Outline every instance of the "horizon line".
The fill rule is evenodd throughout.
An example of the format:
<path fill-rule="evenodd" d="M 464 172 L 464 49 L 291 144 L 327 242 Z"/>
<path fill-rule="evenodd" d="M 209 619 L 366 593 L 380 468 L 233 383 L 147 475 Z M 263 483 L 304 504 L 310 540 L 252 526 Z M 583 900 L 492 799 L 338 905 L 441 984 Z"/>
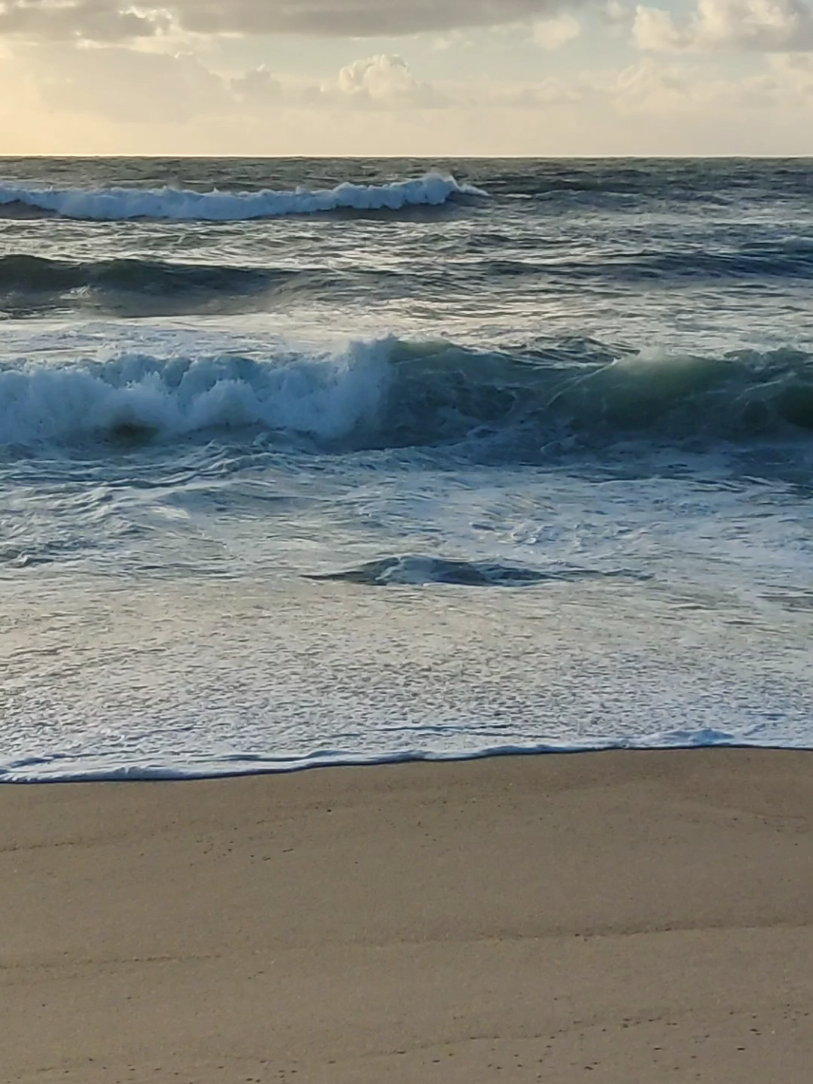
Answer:
<path fill-rule="evenodd" d="M 446 160 L 469 161 L 645 161 L 774 160 L 813 161 L 813 152 L 793 154 L 761 153 L 685 154 L 566 154 L 450 154 L 440 155 L 418 154 L 247 154 L 185 153 L 181 154 L 108 152 L 92 153 L 65 153 L 27 152 L 27 153 L 0 153 L 0 161 L 11 159 L 119 159 L 234 160 L 347 161 L 430 161 Z"/>

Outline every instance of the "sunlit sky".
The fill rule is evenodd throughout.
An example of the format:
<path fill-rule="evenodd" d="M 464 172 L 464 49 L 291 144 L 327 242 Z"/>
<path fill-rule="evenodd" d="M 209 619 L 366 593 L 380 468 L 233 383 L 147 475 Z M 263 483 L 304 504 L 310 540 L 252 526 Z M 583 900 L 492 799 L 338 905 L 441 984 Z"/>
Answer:
<path fill-rule="evenodd" d="M 170 0 L 159 7 L 119 0 L 0 0 L 0 154 L 527 155 L 813 154 L 813 0 L 652 0 L 652 5 L 603 0 L 557 3 L 552 0 Z"/>

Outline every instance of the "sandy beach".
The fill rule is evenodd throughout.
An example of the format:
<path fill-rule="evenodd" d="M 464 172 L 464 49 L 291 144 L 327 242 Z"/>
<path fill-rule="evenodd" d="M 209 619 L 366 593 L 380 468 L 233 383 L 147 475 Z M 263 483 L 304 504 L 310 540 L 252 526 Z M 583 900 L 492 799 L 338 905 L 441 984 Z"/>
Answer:
<path fill-rule="evenodd" d="M 33 1081 L 322 1084 L 525 1081 L 631 1084 L 700 1080 L 720 1084 L 807 1084 L 813 1064 L 813 755 L 801 752 L 706 750 L 549 756 L 359 768 L 181 783 L 10 785 L 0 788 L 0 966 L 4 1081 Z"/>

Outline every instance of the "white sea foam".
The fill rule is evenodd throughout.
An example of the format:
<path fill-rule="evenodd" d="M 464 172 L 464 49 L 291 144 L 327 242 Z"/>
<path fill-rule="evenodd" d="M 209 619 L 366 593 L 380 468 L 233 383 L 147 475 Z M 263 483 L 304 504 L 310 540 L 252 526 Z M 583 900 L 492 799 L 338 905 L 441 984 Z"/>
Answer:
<path fill-rule="evenodd" d="M 0 720 L 0 781 L 181 777 L 293 770 L 324 765 L 422 759 L 455 759 L 511 752 L 742 744 L 810 748 L 809 621 L 802 612 L 762 610 L 755 623 L 747 606 L 736 599 L 675 610 L 681 599 L 661 583 L 601 579 L 558 581 L 527 590 L 473 590 L 457 584 L 375 590 L 362 585 L 308 580 L 283 572 L 287 560 L 303 563 L 320 535 L 326 552 L 357 548 L 357 517 L 349 504 L 326 520 L 324 494 L 316 476 L 309 487 L 324 498 L 299 512 L 289 501 L 278 518 L 270 505 L 250 523 L 225 512 L 223 486 L 207 516 L 195 493 L 173 484 L 126 499 L 135 522 L 152 523 L 143 551 L 152 572 L 116 562 L 108 576 L 97 557 L 92 580 L 63 563 L 55 574 L 33 566 L 2 577 L 5 707 Z M 228 558 L 228 580 L 190 569 L 202 546 L 219 539 Z M 173 551 L 156 520 L 145 520 L 145 500 L 193 514 L 173 521 Z M 348 489 L 364 494 L 371 476 L 363 470 Z"/>
<path fill-rule="evenodd" d="M 126 429 L 149 431 L 163 437 L 188 434 L 209 428 L 258 426 L 304 434 L 326 441 L 338 440 L 365 424 L 373 424 L 389 385 L 391 340 L 351 344 L 344 353 L 324 356 L 283 355 L 263 361 L 230 356 L 162 359 L 143 355 L 129 355 L 105 362 L 81 361 L 52 365 L 29 361 L 0 371 L 0 445 L 27 444 L 91 438 Z"/>
<path fill-rule="evenodd" d="M 165 763 L 141 764 L 121 764 L 110 758 L 79 755 L 23 758 L 0 762 L 0 782 L 13 783 L 66 782 L 107 782 L 204 779 L 234 776 L 298 772 L 316 768 L 398 764 L 418 762 L 455 762 L 500 757 L 624 750 L 715 748 L 777 748 L 777 744 L 767 740 L 744 740 L 736 735 L 712 730 L 702 730 L 695 733 L 674 732 L 637 739 L 582 742 L 555 742 L 490 745 L 447 751 L 435 751 L 418 748 L 387 753 L 368 754 L 337 749 L 323 749 L 311 755 L 293 756 L 253 755 L 222 757 L 189 757 L 185 763 L 168 759 Z M 813 748 L 811 740 L 790 741 L 786 747 L 805 750 Z"/>
<path fill-rule="evenodd" d="M 421 178 L 380 185 L 363 185 L 344 183 L 332 189 L 279 191 L 268 189 L 252 192 L 209 191 L 200 192 L 170 188 L 140 189 L 119 187 L 91 190 L 73 188 L 0 186 L 0 206 L 19 205 L 69 218 L 85 220 L 122 220 L 140 218 L 176 220 L 232 221 L 344 210 L 371 211 L 385 210 L 396 211 L 412 206 L 439 206 L 456 196 L 486 196 L 485 192 L 473 186 L 458 183 L 452 176 L 431 171 Z"/>

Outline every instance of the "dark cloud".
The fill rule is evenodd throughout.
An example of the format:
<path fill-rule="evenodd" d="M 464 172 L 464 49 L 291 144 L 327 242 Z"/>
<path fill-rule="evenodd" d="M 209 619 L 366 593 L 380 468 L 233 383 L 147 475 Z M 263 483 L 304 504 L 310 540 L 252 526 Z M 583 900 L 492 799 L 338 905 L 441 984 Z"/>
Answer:
<path fill-rule="evenodd" d="M 114 0 L 74 0 L 64 3 L 51 0 L 6 0 L 0 3 L 0 35 L 18 36 L 31 40 L 49 40 L 80 39 L 104 42 L 122 41 L 153 36 L 167 23 L 165 12 L 134 11 L 131 6 L 120 4 Z"/>
<path fill-rule="evenodd" d="M 185 27 L 203 32 L 294 33 L 316 36 L 355 37 L 394 36 L 467 27 L 502 25 L 545 15 L 563 6 L 555 0 L 230 0 L 181 0 L 173 6 Z"/>
<path fill-rule="evenodd" d="M 170 0 L 154 7 L 149 3 L 130 4 L 119 0 L 0 0 L 0 33 L 35 39 L 79 38 L 89 40 L 110 41 L 149 36 L 161 30 L 170 18 L 187 30 L 210 34 L 229 33 L 256 35 L 277 33 L 329 37 L 356 37 L 397 36 L 459 28 L 497 26 L 543 17 L 568 6 L 577 6 L 581 0 L 515 0 Z"/>

